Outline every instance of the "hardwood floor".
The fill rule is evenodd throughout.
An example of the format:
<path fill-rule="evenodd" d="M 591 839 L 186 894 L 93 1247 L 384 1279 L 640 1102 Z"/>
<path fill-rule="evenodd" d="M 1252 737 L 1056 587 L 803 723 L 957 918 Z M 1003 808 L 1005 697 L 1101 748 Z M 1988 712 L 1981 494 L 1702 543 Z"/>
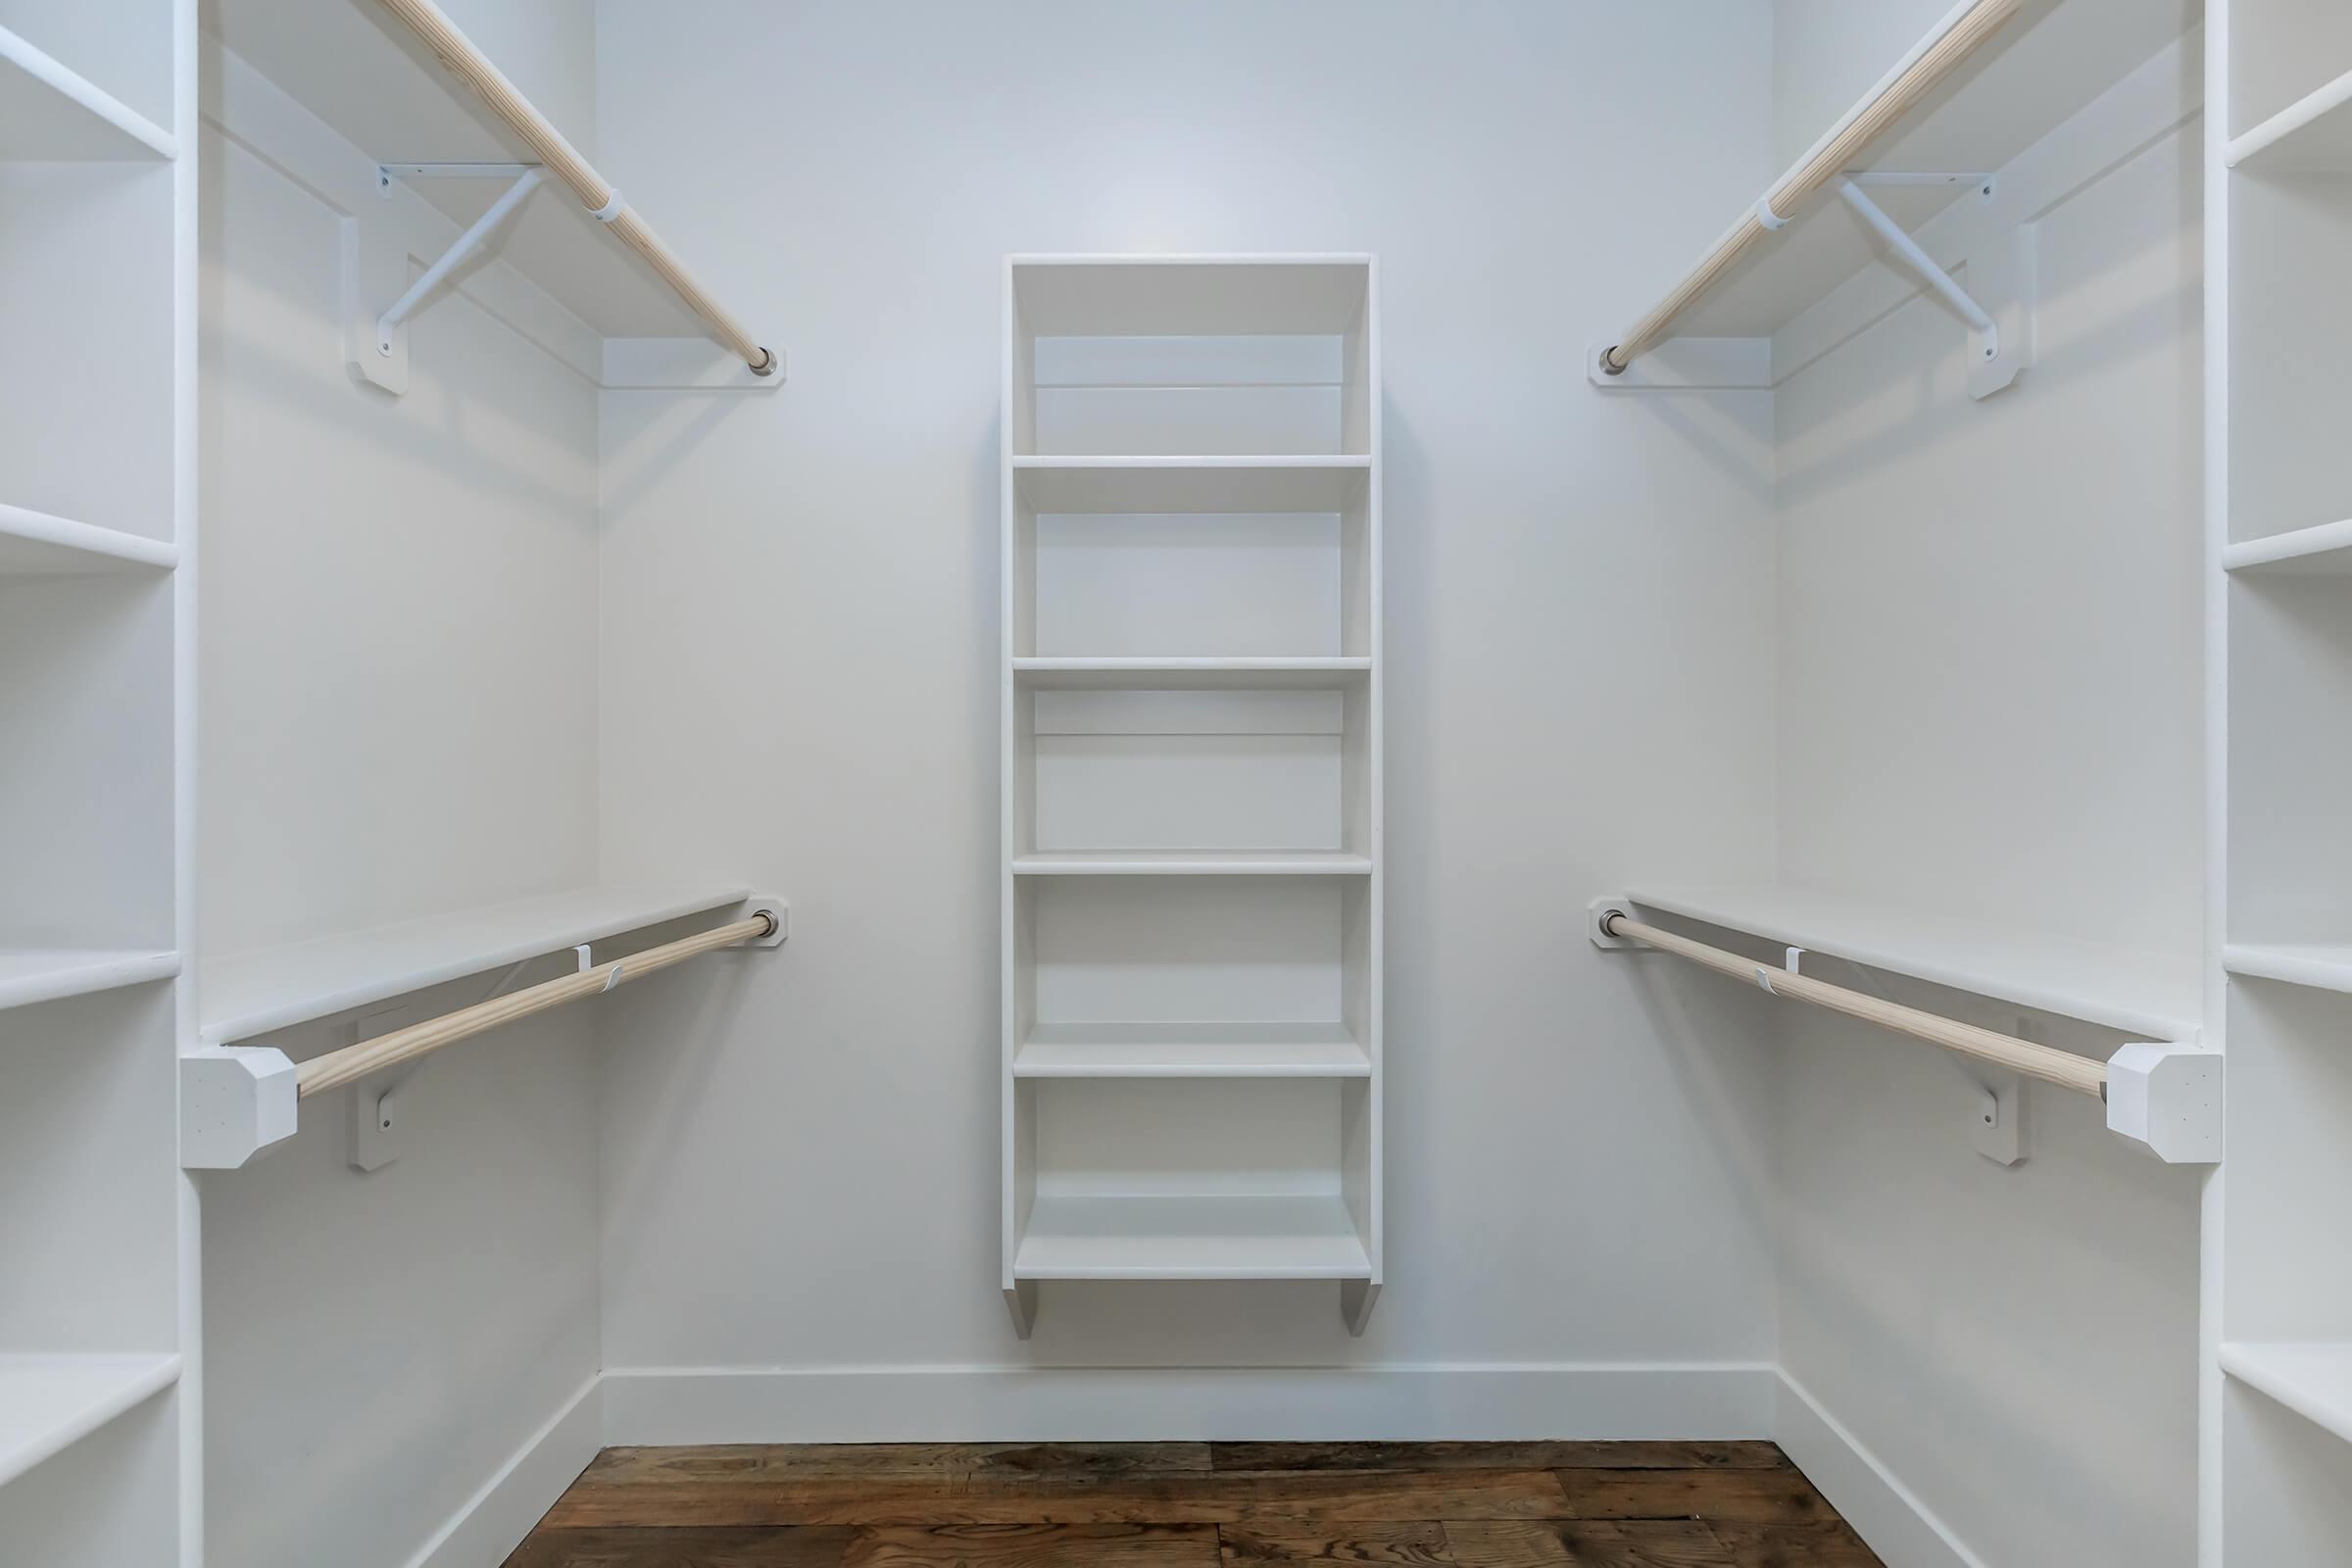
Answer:
<path fill-rule="evenodd" d="M 1221 1568 L 1326 1561 L 1471 1568 L 1881 1568 L 1878 1560 L 1775 1446 L 1767 1443 L 1592 1443 L 1401 1444 L 908 1445 L 617 1448 L 604 1451 L 508 1560 L 507 1568 Z"/>

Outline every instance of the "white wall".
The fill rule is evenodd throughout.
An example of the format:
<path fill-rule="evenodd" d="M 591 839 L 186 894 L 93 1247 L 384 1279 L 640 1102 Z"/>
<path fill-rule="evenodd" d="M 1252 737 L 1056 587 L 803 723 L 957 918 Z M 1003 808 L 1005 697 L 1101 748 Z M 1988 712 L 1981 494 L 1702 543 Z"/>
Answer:
<path fill-rule="evenodd" d="M 794 938 L 733 990 L 656 980 L 606 1004 L 605 1273 L 608 1366 L 834 1369 L 1048 1365 L 1765 1362 L 1773 1348 L 1762 1129 L 1768 1063 L 1724 998 L 1666 995 L 1585 941 L 1583 904 L 1628 874 L 1719 875 L 1766 868 L 1773 800 L 1768 409 L 1763 396 L 1641 400 L 1596 396 L 1580 374 L 1581 344 L 1621 325 L 1766 177 L 1768 7 L 1760 0 L 1678 6 L 1350 3 L 777 5 L 748 0 L 658 9 L 615 0 L 600 7 L 600 121 L 609 171 L 721 294 L 791 355 L 791 384 L 757 403 L 609 394 L 604 409 L 602 815 L 608 874 L 740 876 L 794 900 Z M 1015 1341 L 997 1294 L 997 507 L 1001 259 L 1006 251 L 1375 250 L 1383 263 L 1389 441 L 1390 1284 L 1364 1341 L 1347 1338 L 1330 1286 L 1047 1286 L 1035 1341 Z M 857 1419 L 967 1437 L 1002 1434 L 1022 1393 L 974 1398 L 944 1377 L 909 1409 Z M 698 1432 L 782 1433 L 805 1407 L 783 1395 Z M 1564 1399 L 1541 1417 L 1568 1429 L 1623 1417 Z M 1431 1405 L 1383 1418 L 1408 1435 L 1462 1419 Z M 1157 1409 L 1110 1406 L 1102 1381 L 1092 1421 L 1120 1430 Z M 643 1407 L 712 1409 L 710 1378 Z"/>
<path fill-rule="evenodd" d="M 1955 0 L 1773 0 L 1773 146 L 1775 174 L 1790 167 L 1953 7 Z"/>
<path fill-rule="evenodd" d="M 595 872 L 596 413 L 593 391 L 456 294 L 433 300 L 412 325 L 413 389 L 399 401 L 353 382 L 345 368 L 337 269 L 344 214 L 377 212 L 372 160 L 280 102 L 280 118 L 300 129 L 262 148 L 208 125 L 204 138 L 200 937 L 205 956 L 587 882 Z M 346 1095 L 310 1102 L 299 1137 L 248 1167 L 203 1179 L 208 1559 L 239 1568 L 400 1568 L 597 1370 L 595 1077 L 583 1069 L 592 1018 L 571 1012 L 512 1029 L 494 1049 L 436 1056 L 401 1085 L 406 1152 L 371 1176 L 346 1168 Z M 486 980 L 425 992 L 365 1021 L 368 1033 L 482 999 Z M 328 1020 L 270 1040 L 299 1058 L 352 1040 L 353 1020 Z"/>
<path fill-rule="evenodd" d="M 1784 875 L 1914 906 L 2194 957 L 2201 925 L 2200 505 L 2200 122 L 2194 121 L 2059 201 L 2038 222 L 2040 288 L 2034 365 L 2011 390 L 1981 404 L 1963 394 L 1963 331 L 1938 306 L 1917 300 L 1790 381 L 1779 395 L 1781 833 Z M 2180 1568 L 2194 1560 L 2198 1171 L 2159 1165 L 2105 1135 L 2095 1104 L 2053 1091 L 2033 1096 L 2027 1163 L 2007 1170 L 1975 1156 L 1965 1135 L 1973 1090 L 1947 1060 L 1854 1026 L 1787 1016 L 1780 1317 L 1785 1367 L 1984 1562 L 2007 1568 Z M 2119 1039 L 2031 1023 L 2050 1040 L 2106 1054 Z M 2014 1032 L 2017 1011 L 1962 1004 L 1959 1016 Z M 1958 999 L 1904 990 L 1897 997 L 1949 1010 Z"/>

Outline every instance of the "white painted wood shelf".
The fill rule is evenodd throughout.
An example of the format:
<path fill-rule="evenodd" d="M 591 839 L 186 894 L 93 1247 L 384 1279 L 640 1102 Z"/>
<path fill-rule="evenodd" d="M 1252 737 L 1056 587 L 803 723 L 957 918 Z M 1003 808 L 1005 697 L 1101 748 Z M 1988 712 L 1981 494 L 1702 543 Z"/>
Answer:
<path fill-rule="evenodd" d="M 2352 172 L 2352 72 L 2347 72 L 2230 142 L 2226 160 L 2231 168 L 2259 174 Z"/>
<path fill-rule="evenodd" d="M 2221 552 L 2224 569 L 2238 574 L 2352 575 L 2352 518 L 2230 544 Z"/>
<path fill-rule="evenodd" d="M 1758 885 L 1686 888 L 1639 886 L 1626 895 L 1636 905 L 1876 968 L 2162 1042 L 2194 1043 L 2201 1032 L 2201 991 L 2198 960 L 2076 940 L 1999 924 L 1929 913 L 1838 894 L 1794 887 Z"/>
<path fill-rule="evenodd" d="M 177 155 L 174 136 L 13 30 L 0 26 L 0 159 L 34 161 L 110 161 L 172 160 Z"/>
<path fill-rule="evenodd" d="M 180 1375 L 181 1359 L 175 1354 L 0 1354 L 0 1485 L 5 1485 L 173 1385 Z"/>
<path fill-rule="evenodd" d="M 2230 943 L 2224 950 L 2224 965 L 2231 974 L 2278 981 L 2319 989 L 2352 994 L 2352 943 L 2323 944 L 2274 944 Z"/>
<path fill-rule="evenodd" d="M 1012 1265 L 1020 1280 L 1362 1280 L 1372 1276 L 1369 1254 L 1339 1196 L 1086 1196 L 1039 1195 Z"/>
<path fill-rule="evenodd" d="M 1372 1067 L 1367 1053 L 1345 1023 L 1279 1022 L 1118 1023 L 1036 1023 L 1014 1056 L 1015 1078 L 1366 1078 Z"/>
<path fill-rule="evenodd" d="M 737 905 L 751 895 L 741 886 L 575 890 L 332 936 L 287 947 L 207 959 L 201 966 L 202 1037 L 207 1045 L 227 1044 L 589 942 Z"/>
<path fill-rule="evenodd" d="M 1343 852 L 1120 851 L 1116 852 L 1046 852 L 1015 857 L 1011 863 L 1015 876 L 1367 876 L 1373 871 L 1373 860 L 1367 856 Z"/>
<path fill-rule="evenodd" d="M 1194 689 L 1247 689 L 1318 688 L 1368 677 L 1373 662 L 1361 657 L 1229 658 L 1194 657 L 1083 659 L 1053 657 L 1013 659 L 1012 671 L 1022 683 L 1035 689 L 1124 689 L 1142 686 L 1167 686 Z"/>
<path fill-rule="evenodd" d="M 2352 1443 L 2352 1343 L 2233 1342 L 2222 1345 L 2219 1357 L 2224 1372 L 2341 1440 Z"/>
<path fill-rule="evenodd" d="M 2029 6 L 1947 82 L 1848 166 L 1850 173 L 1979 174 L 2004 169 L 2182 36 L 2183 8 L 2135 0 L 2067 0 L 2062 4 Z M 1826 191 L 1797 211 L 1673 326 L 1673 339 L 1768 339 L 1850 279 L 1875 267 L 1894 266 L 1884 244 L 1847 205 Z M 1868 194 L 1901 228 L 1914 232 L 1957 200 L 1982 200 L 1977 179 L 1944 184 L 1874 185 Z M 1598 324 L 1621 329 L 1649 298 L 1626 298 L 1627 319 Z"/>
<path fill-rule="evenodd" d="M 89 949 L 0 949 L 0 1010 L 171 979 L 178 974 L 182 963 L 177 953 L 166 951 Z"/>
<path fill-rule="evenodd" d="M 74 575 L 107 572 L 164 572 L 175 568 L 179 552 L 174 544 L 52 515 L 0 503 L 0 575 Z"/>

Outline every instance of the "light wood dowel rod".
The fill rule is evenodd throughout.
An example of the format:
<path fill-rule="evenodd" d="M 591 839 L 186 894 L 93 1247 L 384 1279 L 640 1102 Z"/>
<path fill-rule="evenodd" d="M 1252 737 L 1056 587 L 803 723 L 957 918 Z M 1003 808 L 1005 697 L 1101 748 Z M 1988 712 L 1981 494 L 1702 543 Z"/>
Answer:
<path fill-rule="evenodd" d="M 565 184 L 589 212 L 602 214 L 613 203 L 615 191 L 432 0 L 379 0 L 384 7 L 406 24 L 446 69 L 478 95 L 488 109 L 529 147 L 550 175 Z M 689 270 L 633 211 L 625 206 L 606 222 L 619 240 L 643 258 L 693 313 L 707 323 L 714 337 L 759 374 L 774 372 L 774 355 L 751 337 L 741 323 L 705 291 Z"/>
<path fill-rule="evenodd" d="M 1871 145 L 1919 104 L 2019 13 L 2024 0 L 1966 0 L 1770 190 L 1758 207 L 1785 223 L 1859 159 Z M 1723 236 L 1692 270 L 1603 356 L 1607 369 L 1619 373 L 1669 334 L 1674 322 L 1697 305 L 1725 276 L 1773 231 L 1759 211 L 1750 211 Z"/>
<path fill-rule="evenodd" d="M 702 954 L 773 934 L 774 917 L 762 913 L 431 1019 L 306 1061 L 297 1068 L 298 1096 L 307 1099 L 505 1024 L 644 977 Z"/>
<path fill-rule="evenodd" d="M 2103 1062 L 1959 1022 L 1798 974 L 1671 933 L 1612 910 L 1599 921 L 1603 934 L 1640 942 L 1748 983 L 1764 985 L 1772 994 L 1801 1001 L 1892 1030 L 2049 1084 L 2103 1099 L 2108 1071 Z"/>

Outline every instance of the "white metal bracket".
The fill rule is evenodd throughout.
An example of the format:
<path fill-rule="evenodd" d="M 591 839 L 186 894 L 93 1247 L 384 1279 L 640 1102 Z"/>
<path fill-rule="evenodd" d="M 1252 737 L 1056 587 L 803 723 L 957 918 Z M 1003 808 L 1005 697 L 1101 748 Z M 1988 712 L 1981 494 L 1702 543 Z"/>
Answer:
<path fill-rule="evenodd" d="M 1993 316 L 1913 238 L 1865 193 L 1860 182 L 1850 175 L 1838 180 L 1838 193 L 1874 232 L 1972 328 L 1971 351 L 1973 361 L 1988 365 L 2000 360 L 2001 334 Z M 1987 177 L 1983 188 L 1983 199 L 1990 200 L 1993 186 Z M 1934 182 L 1943 182 L 1948 176 L 1928 176 Z"/>
<path fill-rule="evenodd" d="M 1588 906 L 1588 934 L 1595 947 L 1605 950 L 1620 950 L 1638 947 L 1631 939 L 1614 936 L 1603 930 L 1602 921 L 1610 913 L 1632 914 L 1633 903 L 1621 895 L 1605 895 L 1592 900 Z"/>
<path fill-rule="evenodd" d="M 354 1084 L 348 1097 L 350 1149 L 349 1164 L 362 1172 L 373 1172 L 399 1157 L 399 1135 L 405 1123 L 400 1113 L 400 1084 Z"/>
<path fill-rule="evenodd" d="M 299 1123 L 296 1066 L 281 1051 L 270 1047 L 214 1046 L 188 1053 L 179 1057 L 180 1164 L 187 1169 L 235 1169 L 269 1148 L 293 1136 Z"/>
<path fill-rule="evenodd" d="M 778 948 L 788 940 L 790 932 L 790 906 L 787 901 L 775 895 L 755 895 L 747 902 L 745 918 L 766 913 L 772 920 L 775 928 L 769 935 L 751 939 L 742 945 L 746 948 Z"/>
<path fill-rule="evenodd" d="M 2222 1159 L 2225 1059 L 2221 1054 L 2176 1043 L 2137 1043 L 2126 1045 L 2109 1059 L 2106 1098 L 2107 1121 L 2110 1130 L 2140 1144 L 2168 1163 L 2217 1163 Z"/>
<path fill-rule="evenodd" d="M 363 252 L 346 275 L 350 295 L 349 362 L 356 376 L 400 396 L 409 386 L 408 320 L 415 312 L 464 263 L 475 254 L 543 181 L 544 172 L 538 166 L 515 164 L 409 164 L 379 165 L 377 176 L 378 193 L 389 199 L 397 180 L 416 177 L 507 179 L 509 187 L 445 252 L 362 328 L 369 299 L 381 299 L 390 281 L 384 274 L 395 270 L 405 279 L 407 255 L 383 256 L 380 242 L 370 251 L 364 231 L 359 244 Z"/>

